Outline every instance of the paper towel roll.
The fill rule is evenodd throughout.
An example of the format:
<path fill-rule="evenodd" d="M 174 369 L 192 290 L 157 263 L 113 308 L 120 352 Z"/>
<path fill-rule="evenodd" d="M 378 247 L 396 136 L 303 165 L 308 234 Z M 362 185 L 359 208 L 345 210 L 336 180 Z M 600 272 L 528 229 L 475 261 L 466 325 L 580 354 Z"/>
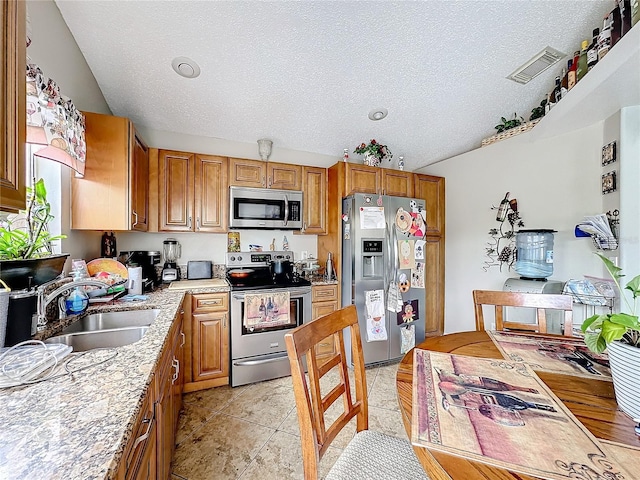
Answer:
<path fill-rule="evenodd" d="M 129 277 L 127 286 L 129 294 L 133 294 L 138 295 L 142 294 L 142 280 L 143 282 L 142 273 L 142 267 L 128 267 L 128 273 Z"/>

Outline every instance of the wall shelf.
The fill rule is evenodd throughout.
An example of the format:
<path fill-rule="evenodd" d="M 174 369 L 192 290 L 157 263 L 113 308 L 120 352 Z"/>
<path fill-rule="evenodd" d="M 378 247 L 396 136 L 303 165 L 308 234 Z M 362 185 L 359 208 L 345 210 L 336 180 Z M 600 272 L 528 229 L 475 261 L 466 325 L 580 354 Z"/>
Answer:
<path fill-rule="evenodd" d="M 549 138 L 592 125 L 607 118 L 627 106 L 640 105 L 640 24 L 636 24 L 578 84 L 528 133 L 531 140 Z"/>

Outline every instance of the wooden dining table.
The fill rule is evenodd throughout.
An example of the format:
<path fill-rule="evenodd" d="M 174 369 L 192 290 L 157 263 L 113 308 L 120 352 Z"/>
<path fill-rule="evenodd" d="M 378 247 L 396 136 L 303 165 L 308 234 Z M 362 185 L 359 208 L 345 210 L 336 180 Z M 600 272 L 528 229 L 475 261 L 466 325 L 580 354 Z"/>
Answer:
<path fill-rule="evenodd" d="M 537 375 L 553 392 L 573 414 L 596 438 L 640 448 L 640 437 L 635 434 L 633 420 L 617 408 L 612 382 L 608 381 L 555 373 L 537 371 Z M 423 447 L 414 445 L 413 449 L 428 475 L 434 480 L 481 480 L 493 479 L 506 480 L 510 479 L 531 480 L 538 478 Z M 415 347 L 426 350 L 483 358 L 503 358 L 500 352 L 486 332 L 482 331 L 455 333 L 427 339 Z M 406 354 L 399 365 L 396 378 L 398 400 L 405 429 L 411 439 L 414 362 L 413 350 Z"/>

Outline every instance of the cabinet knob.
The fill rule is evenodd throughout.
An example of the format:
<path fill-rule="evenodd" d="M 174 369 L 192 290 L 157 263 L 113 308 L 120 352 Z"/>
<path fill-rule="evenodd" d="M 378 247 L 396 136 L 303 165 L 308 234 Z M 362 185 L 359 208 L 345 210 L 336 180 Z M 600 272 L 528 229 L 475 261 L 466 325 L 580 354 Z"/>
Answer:
<path fill-rule="evenodd" d="M 199 230 L 200 230 L 201 227 L 200 222 L 200 217 L 197 217 L 196 220 L 196 229 Z"/>
<path fill-rule="evenodd" d="M 188 227 L 191 228 L 192 226 L 192 218 L 190 215 L 188 218 Z"/>

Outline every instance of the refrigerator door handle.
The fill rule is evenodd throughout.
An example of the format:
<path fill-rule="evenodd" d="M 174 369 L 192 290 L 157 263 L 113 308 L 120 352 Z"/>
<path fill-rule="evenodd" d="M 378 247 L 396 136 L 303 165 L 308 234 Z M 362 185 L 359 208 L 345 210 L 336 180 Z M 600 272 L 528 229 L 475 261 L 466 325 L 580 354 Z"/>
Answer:
<path fill-rule="evenodd" d="M 385 221 L 385 240 L 387 247 L 387 262 L 385 270 L 384 281 L 387 292 L 392 279 L 393 281 L 392 274 L 395 275 L 394 268 L 393 270 L 392 255 L 391 236 L 390 232 L 389 223 Z"/>

